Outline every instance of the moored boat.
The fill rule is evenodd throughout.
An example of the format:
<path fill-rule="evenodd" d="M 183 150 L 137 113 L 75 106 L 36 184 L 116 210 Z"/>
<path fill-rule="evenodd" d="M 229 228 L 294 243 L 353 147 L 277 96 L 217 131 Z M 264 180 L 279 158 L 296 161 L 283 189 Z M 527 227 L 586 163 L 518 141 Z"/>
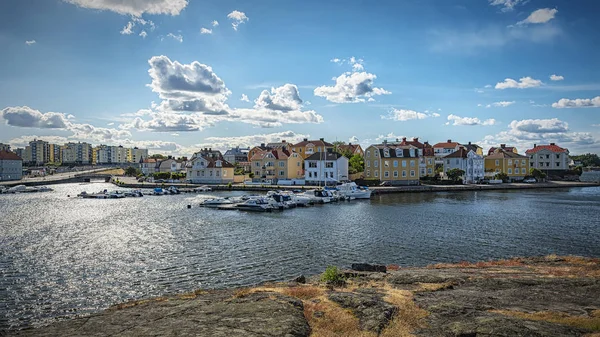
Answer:
<path fill-rule="evenodd" d="M 241 211 L 260 212 L 268 212 L 272 211 L 274 207 L 266 200 L 259 198 L 249 199 L 242 203 L 238 204 L 233 207 Z"/>

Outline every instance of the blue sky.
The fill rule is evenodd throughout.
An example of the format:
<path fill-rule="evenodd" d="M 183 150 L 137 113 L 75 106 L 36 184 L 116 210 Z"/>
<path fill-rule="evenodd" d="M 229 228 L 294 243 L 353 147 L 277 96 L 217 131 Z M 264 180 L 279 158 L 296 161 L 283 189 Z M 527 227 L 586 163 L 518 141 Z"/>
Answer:
<path fill-rule="evenodd" d="M 486 148 L 503 143 L 516 145 L 521 153 L 536 143 L 556 142 L 574 153 L 598 152 L 600 141 L 600 23 L 597 19 L 600 2 L 592 0 L 568 1 L 515 0 L 415 1 L 293 1 L 95 0 L 10 0 L 0 3 L 0 79 L 0 142 L 21 146 L 36 137 L 59 143 L 74 141 L 148 147 L 153 152 L 189 155 L 204 145 L 219 148 L 280 140 L 295 141 L 304 137 L 359 142 L 364 145 L 404 136 L 436 143 L 450 139 L 461 142 L 473 141 Z"/>

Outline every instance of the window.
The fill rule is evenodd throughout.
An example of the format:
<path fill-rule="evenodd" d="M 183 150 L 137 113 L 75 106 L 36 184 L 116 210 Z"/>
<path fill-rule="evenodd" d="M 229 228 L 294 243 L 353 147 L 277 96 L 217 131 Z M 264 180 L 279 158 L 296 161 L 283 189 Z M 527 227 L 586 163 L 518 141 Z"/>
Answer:
<path fill-rule="evenodd" d="M 411 160 L 410 163 L 410 165 L 411 167 L 415 167 L 415 160 Z"/>
<path fill-rule="evenodd" d="M 280 161 L 279 163 L 279 167 L 285 167 L 285 162 L 284 161 Z"/>
<path fill-rule="evenodd" d="M 396 157 L 403 157 L 403 150 L 404 149 L 396 148 L 395 153 L 396 151 Z"/>
<path fill-rule="evenodd" d="M 213 172 L 211 169 L 209 172 L 210 177 L 211 176 L 213 176 Z"/>
<path fill-rule="evenodd" d="M 428 168 L 427 171 L 428 174 L 432 174 L 432 168 Z"/>
<path fill-rule="evenodd" d="M 411 170 L 410 172 L 410 176 L 413 177 L 415 176 L 415 170 Z"/>
<path fill-rule="evenodd" d="M 512 159 L 509 159 L 508 161 L 508 165 L 512 165 Z"/>
<path fill-rule="evenodd" d="M 546 155 L 546 159 L 549 159 L 550 157 L 550 155 Z"/>
<path fill-rule="evenodd" d="M 309 162 L 309 168 L 317 168 L 317 163 L 315 162 Z"/>
<path fill-rule="evenodd" d="M 255 162 L 255 166 L 258 167 L 260 167 L 260 162 L 256 161 L 258 162 Z M 203 163 L 202 164 L 203 166 Z"/>
<path fill-rule="evenodd" d="M 450 165 L 448 164 L 450 164 L 450 159 L 447 159 L 446 164 Z"/>
<path fill-rule="evenodd" d="M 519 168 L 515 168 L 515 174 L 519 174 Z"/>
<path fill-rule="evenodd" d="M 201 172 L 201 176 L 205 176 L 205 172 L 203 169 Z"/>
<path fill-rule="evenodd" d="M 394 171 L 393 174 L 393 175 L 396 179 L 398 176 L 398 171 Z"/>
<path fill-rule="evenodd" d="M 218 177 L 220 174 L 220 170 L 216 170 L 215 173 L 216 176 Z"/>
<path fill-rule="evenodd" d="M 225 170 L 224 169 L 223 174 L 224 177 L 227 176 L 227 170 Z"/>
<path fill-rule="evenodd" d="M 389 171 L 384 171 L 384 177 L 387 178 L 389 177 Z"/>
<path fill-rule="evenodd" d="M 216 167 L 222 167 L 222 163 L 220 160 L 216 162 Z M 177 165 L 173 165 L 174 167 Z"/>
<path fill-rule="evenodd" d="M 285 175 L 285 171 L 281 170 L 280 169 L 279 174 L 280 176 L 284 176 Z"/>
<path fill-rule="evenodd" d="M 255 176 L 260 176 L 260 174 L 261 176 L 260 171 L 255 171 Z"/>
<path fill-rule="evenodd" d="M 312 178 L 312 173 L 313 172 L 309 171 L 309 178 Z"/>
<path fill-rule="evenodd" d="M 369 150 L 367 150 L 367 157 L 371 157 L 370 156 L 371 151 Z"/>
<path fill-rule="evenodd" d="M 402 177 L 406 177 L 407 175 L 406 170 L 403 170 L 402 173 Z"/>
<path fill-rule="evenodd" d="M 317 178 L 318 177 L 318 173 L 317 172 L 313 172 L 314 177 Z"/>
<path fill-rule="evenodd" d="M 526 166 L 526 161 L 524 158 L 521 162 L 522 166 Z"/>
<path fill-rule="evenodd" d="M 366 161 L 366 167 L 370 167 L 370 161 Z"/>
<path fill-rule="evenodd" d="M 200 171 L 197 171 L 197 176 L 200 176 Z"/>
<path fill-rule="evenodd" d="M 385 168 L 389 167 L 389 161 L 387 160 L 385 161 L 384 162 L 384 167 L 387 167 Z"/>
<path fill-rule="evenodd" d="M 560 159 L 560 155 L 558 154 L 556 154 L 556 159 Z"/>
<path fill-rule="evenodd" d="M 534 163 L 532 162 L 530 162 L 530 167 L 534 167 Z"/>
<path fill-rule="evenodd" d="M 499 160 L 495 160 L 495 165 L 498 166 L 499 166 Z"/>
<path fill-rule="evenodd" d="M 374 176 L 377 177 L 378 177 L 378 171 L 374 171 Z"/>
<path fill-rule="evenodd" d="M 333 168 L 333 162 L 326 162 L 325 165 L 326 168 Z"/>
<path fill-rule="evenodd" d="M 369 177 L 370 177 L 370 170 L 367 170 L 366 172 L 366 176 Z"/>
<path fill-rule="evenodd" d="M 393 167 L 398 167 L 398 161 L 396 160 L 394 160 L 393 165 Z"/>
<path fill-rule="evenodd" d="M 383 154 L 384 152 L 384 157 L 390 157 L 389 149 L 388 148 L 384 148 Z"/>
<path fill-rule="evenodd" d="M 432 165 L 432 159 L 428 159 L 427 161 L 427 165 Z"/>
<path fill-rule="evenodd" d="M 512 174 L 512 168 L 508 168 L 508 174 Z"/>
<path fill-rule="evenodd" d="M 402 167 L 407 167 L 407 163 L 406 160 L 403 160 L 402 163 Z"/>
<path fill-rule="evenodd" d="M 455 162 L 456 165 L 459 165 L 460 161 L 459 163 L 459 159 L 456 159 Z M 412 164 L 411 166 L 413 166 Z"/>
<path fill-rule="evenodd" d="M 377 164 L 380 162 L 376 161 L 374 162 L 374 166 L 376 169 L 379 165 Z"/>
<path fill-rule="evenodd" d="M 556 167 L 560 167 L 560 162 L 556 162 Z"/>
<path fill-rule="evenodd" d="M 329 172 L 330 178 L 333 178 L 333 172 Z"/>

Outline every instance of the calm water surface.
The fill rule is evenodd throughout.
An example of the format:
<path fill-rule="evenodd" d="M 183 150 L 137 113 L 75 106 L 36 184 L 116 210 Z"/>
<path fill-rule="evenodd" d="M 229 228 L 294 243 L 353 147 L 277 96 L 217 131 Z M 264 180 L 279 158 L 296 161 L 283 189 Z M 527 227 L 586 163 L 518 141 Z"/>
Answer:
<path fill-rule="evenodd" d="M 378 196 L 370 200 L 294 209 L 279 213 L 259 214 L 199 208 L 198 201 L 211 195 L 241 195 L 237 192 L 102 200 L 68 198 L 84 190 L 93 191 L 114 187 L 105 183 L 75 184 L 54 185 L 55 192 L 0 196 L 0 331 L 47 323 L 54 318 L 92 313 L 122 301 L 204 288 L 216 288 L 249 285 L 268 280 L 284 280 L 300 274 L 317 274 L 328 265 L 347 266 L 354 262 L 412 265 L 550 254 L 600 256 L 600 187 L 529 191 L 504 191 L 404 194 Z"/>

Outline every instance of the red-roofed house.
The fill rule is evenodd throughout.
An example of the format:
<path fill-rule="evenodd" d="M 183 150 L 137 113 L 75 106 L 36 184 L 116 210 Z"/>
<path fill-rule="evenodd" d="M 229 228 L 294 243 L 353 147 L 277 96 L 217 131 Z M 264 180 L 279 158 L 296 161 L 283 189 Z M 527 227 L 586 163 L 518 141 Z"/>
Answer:
<path fill-rule="evenodd" d="M 534 148 L 526 150 L 526 155 L 529 156 L 531 167 L 543 170 L 569 170 L 569 150 L 558 146 L 554 143 L 550 143 L 549 145 L 538 145 L 534 144 Z"/>
<path fill-rule="evenodd" d="M 515 147 L 510 146 L 506 146 L 506 144 L 500 144 L 500 147 L 491 147 L 488 151 L 488 155 L 491 155 L 500 150 L 500 149 L 505 151 L 512 152 L 516 154 L 518 154 L 517 148 Z"/>
<path fill-rule="evenodd" d="M 209 149 L 204 149 L 194 154 L 188 164 L 186 175 L 186 181 L 199 184 L 227 184 L 234 181 L 234 165 L 224 159 L 220 151 Z"/>
<path fill-rule="evenodd" d="M 427 141 L 424 143 L 419 142 L 419 138 L 414 138 L 411 140 L 407 140 L 407 138 L 403 137 L 401 142 L 396 145 L 408 148 L 412 147 L 418 149 L 419 162 L 420 172 L 420 177 L 429 176 L 433 176 L 435 173 L 435 163 L 434 148 Z"/>
<path fill-rule="evenodd" d="M 254 175 L 254 180 L 256 181 L 267 182 L 268 179 L 273 183 L 277 183 L 278 180 L 291 180 L 304 179 L 303 159 L 299 153 L 292 152 L 286 147 L 281 148 L 271 149 L 256 152 L 250 159 L 251 165 L 251 171 Z"/>
<path fill-rule="evenodd" d="M 15 153 L 4 150 L 0 150 L 0 181 L 13 180 L 22 180 L 22 158 L 15 154 Z"/>
<path fill-rule="evenodd" d="M 447 155 L 455 152 L 458 151 L 461 146 L 462 145 L 457 142 L 453 142 L 449 139 L 447 142 L 443 142 L 433 145 L 434 153 L 435 157 L 440 158 L 444 157 Z"/>

